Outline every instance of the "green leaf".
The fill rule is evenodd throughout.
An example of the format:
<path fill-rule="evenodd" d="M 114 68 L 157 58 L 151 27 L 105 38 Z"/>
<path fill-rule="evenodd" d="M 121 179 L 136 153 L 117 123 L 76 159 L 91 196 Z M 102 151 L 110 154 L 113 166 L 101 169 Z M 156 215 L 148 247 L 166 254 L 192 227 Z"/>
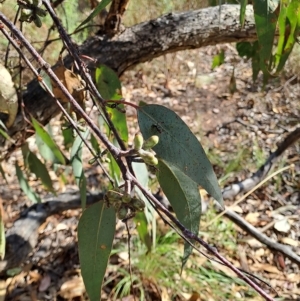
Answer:
<path fill-rule="evenodd" d="M 214 56 L 212 64 L 212 69 L 214 69 L 214 68 L 219 66 L 223 64 L 224 62 L 225 55 L 224 54 L 224 50 L 222 49 L 218 54 Z"/>
<path fill-rule="evenodd" d="M 134 220 L 137 226 L 138 234 L 141 240 L 146 246 L 148 251 L 150 251 L 152 246 L 151 243 L 151 237 L 147 227 L 149 223 L 152 223 L 152 232 L 153 242 L 156 238 L 156 220 L 154 217 L 154 212 L 153 208 L 149 203 L 147 199 L 137 186 L 134 187 L 136 193 L 141 200 L 143 200 L 146 205 L 146 211 L 136 214 Z M 147 168 L 145 163 L 133 162 L 132 167 L 136 177 L 140 184 L 146 189 L 148 189 L 149 176 Z"/>
<path fill-rule="evenodd" d="M 145 245 L 147 247 L 147 251 L 150 252 L 151 250 L 152 245 L 151 242 L 151 238 L 148 231 L 148 224 L 146 216 L 144 212 L 139 212 L 135 214 L 134 221 L 136 225 L 136 229 L 141 240 Z"/>
<path fill-rule="evenodd" d="M 253 57 L 253 47 L 252 43 L 248 42 L 241 42 L 236 44 L 236 48 L 240 57 L 242 57 L 246 56 L 247 60 L 248 59 Z"/>
<path fill-rule="evenodd" d="M 55 156 L 59 161 L 60 163 L 64 165 L 66 164 L 66 160 L 65 157 L 59 148 L 45 129 L 41 126 L 40 125 L 36 119 L 32 118 L 32 123 L 34 128 L 36 132 L 36 135 L 40 136 L 40 137 L 45 144 L 49 147 Z"/>
<path fill-rule="evenodd" d="M 101 152 L 101 151 L 98 140 L 96 138 L 92 133 L 90 136 L 90 141 L 93 149 L 98 156 Z"/>
<path fill-rule="evenodd" d="M 30 151 L 28 157 L 28 165 L 31 172 L 35 174 L 37 178 L 41 179 L 42 182 L 46 189 L 47 189 L 52 192 L 54 192 L 52 181 L 49 174 L 47 169 L 44 163 L 42 163 L 36 155 Z"/>
<path fill-rule="evenodd" d="M 166 161 L 175 166 L 189 177 L 195 182 L 200 185 L 220 203 L 223 203 L 222 194 L 218 182 L 212 167 L 201 145 L 195 136 L 177 114 L 171 110 L 163 106 L 157 105 L 149 105 L 138 108 L 138 120 L 144 139 L 148 139 L 152 135 L 159 135 L 159 142 L 153 149 L 156 153 L 158 158 Z"/>
<path fill-rule="evenodd" d="M 295 44 L 297 36 L 298 36 L 300 27 L 300 2 L 297 0 L 292 0 L 291 2 L 287 0 L 281 0 L 281 8 L 278 21 L 279 35 L 277 50 L 275 57 L 275 66 L 277 67 L 276 72 L 280 72 L 283 68 Z"/>
<path fill-rule="evenodd" d="M 180 169 L 170 162 L 163 160 L 159 160 L 157 176 L 160 185 L 172 206 L 179 221 L 194 234 L 198 234 L 201 214 L 201 197 L 199 191 L 198 184 L 195 182 Z M 185 243 L 183 260 L 182 261 L 182 269 L 194 249 L 187 243 Z"/>
<path fill-rule="evenodd" d="M 82 153 L 83 141 L 82 141 L 80 136 L 77 136 L 72 147 L 71 152 L 71 163 L 73 170 L 75 181 L 80 190 L 81 202 L 82 208 L 84 209 L 86 205 L 86 180 L 83 168 Z M 89 129 L 88 131 L 87 129 L 83 135 L 83 138 L 86 139 L 89 133 Z"/>
<path fill-rule="evenodd" d="M 108 5 L 111 1 L 112 0 L 102 0 L 95 8 L 87 18 L 74 30 L 76 31 L 81 27 L 93 19 Z"/>
<path fill-rule="evenodd" d="M 115 232 L 116 215 L 113 208 L 106 208 L 104 202 L 100 202 L 91 206 L 83 212 L 78 225 L 78 240 L 79 256 L 81 268 L 81 272 L 87 292 L 91 301 L 99 301 L 101 298 L 101 289 L 110 254 L 112 247 L 113 240 Z"/>
<path fill-rule="evenodd" d="M 96 69 L 95 75 L 97 88 L 102 97 L 107 100 L 118 100 L 122 99 L 121 92 L 121 83 L 117 74 L 110 68 L 104 65 L 102 65 Z M 126 118 L 126 114 L 121 111 L 125 109 L 123 104 L 118 104 L 117 108 L 113 108 L 107 107 L 106 109 L 113 123 L 121 138 L 124 142 L 128 142 L 128 131 Z"/>
<path fill-rule="evenodd" d="M 1 208 L 0 213 L 0 260 L 3 260 L 5 256 L 6 239 L 5 234 L 5 228 L 3 218 L 3 208 Z"/>
<path fill-rule="evenodd" d="M 35 193 L 31 188 L 28 182 L 18 164 L 16 162 L 15 166 L 16 170 L 16 174 L 21 188 L 22 190 L 28 198 L 29 199 L 33 202 L 36 203 L 41 203 L 41 200 L 38 195 L 35 194 Z"/>
<path fill-rule="evenodd" d="M 280 5 L 280 0 L 253 0 L 253 4 L 257 35 L 258 37 L 259 46 L 260 64 L 260 68 L 263 72 L 264 76 L 264 82 L 266 82 L 268 78 L 270 73 L 270 69 L 272 61 L 272 50 L 278 18 L 277 11 Z"/>
<path fill-rule="evenodd" d="M 64 140 L 64 143 L 65 149 L 68 149 L 73 145 L 75 138 L 74 136 L 72 127 L 70 125 L 70 127 L 63 129 L 62 132 Z"/>
<path fill-rule="evenodd" d="M 112 99 L 117 100 L 121 98 L 120 94 L 121 88 L 121 84 L 118 76 L 117 73 L 110 68 L 105 65 L 99 65 L 101 66 L 97 68 L 95 72 L 95 76 L 96 84 L 98 90 L 102 97 L 106 100 L 110 100 Z"/>
<path fill-rule="evenodd" d="M 241 0 L 240 6 L 241 4 L 240 11 L 240 23 L 243 28 L 244 26 L 245 16 L 246 8 L 248 0 Z"/>
<path fill-rule="evenodd" d="M 46 144 L 39 135 L 36 135 L 36 143 L 39 151 L 42 157 L 47 161 L 53 163 L 59 163 L 61 162 L 57 159 L 52 151 Z"/>

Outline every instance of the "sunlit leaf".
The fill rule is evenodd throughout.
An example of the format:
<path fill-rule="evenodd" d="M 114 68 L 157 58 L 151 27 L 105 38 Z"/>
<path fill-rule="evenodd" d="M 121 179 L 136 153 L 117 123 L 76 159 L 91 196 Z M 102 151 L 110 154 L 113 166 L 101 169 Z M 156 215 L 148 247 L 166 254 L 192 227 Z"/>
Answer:
<path fill-rule="evenodd" d="M 158 158 L 166 161 L 173 165 L 183 172 L 195 182 L 200 185 L 220 203 L 223 201 L 221 191 L 216 177 L 212 167 L 201 145 L 195 136 L 177 114 L 171 110 L 161 105 L 149 105 L 138 108 L 138 119 L 141 131 L 145 139 L 147 139 L 153 135 L 159 135 L 159 142 L 153 149 L 156 153 Z"/>
<path fill-rule="evenodd" d="M 44 128 L 40 125 L 36 119 L 32 118 L 32 123 L 37 135 L 39 135 L 42 140 L 52 151 L 55 156 L 59 161 L 61 164 L 65 165 L 66 163 L 65 157 L 51 137 Z"/>
<path fill-rule="evenodd" d="M 240 23 L 243 28 L 244 26 L 245 16 L 246 8 L 248 1 L 249 0 L 241 0 L 240 5 Z"/>
<path fill-rule="evenodd" d="M 289 1 L 285 0 L 281 0 L 281 8 L 278 22 L 279 32 L 279 36 L 277 50 L 275 57 L 275 65 L 277 68 L 276 73 L 280 72 L 283 68 L 297 40 L 296 40 L 299 34 L 300 28 L 300 1 L 296 0 Z"/>
<path fill-rule="evenodd" d="M 115 232 L 116 215 L 113 208 L 106 208 L 103 201 L 91 206 L 84 211 L 80 219 L 78 226 L 78 240 L 79 256 L 81 268 L 81 272 L 87 292 L 91 301 L 99 301 L 101 298 L 101 289 L 110 254 L 112 247 L 113 240 Z"/>
<path fill-rule="evenodd" d="M 176 166 L 171 163 L 164 160 L 159 160 L 157 176 L 160 185 L 172 206 L 179 221 L 188 229 L 195 234 L 198 234 L 201 214 L 201 199 L 199 191 L 198 184 L 195 182 L 181 170 Z M 182 262 L 182 267 L 184 266 L 193 250 L 193 248 L 187 243 L 185 243 L 184 254 Z"/>
<path fill-rule="evenodd" d="M 101 65 L 96 69 L 95 73 L 95 77 L 97 88 L 102 97 L 106 100 L 110 100 L 112 99 L 117 100 L 121 98 L 120 91 L 121 93 L 121 84 L 118 76 L 117 73 L 107 66 L 105 65 Z"/>
<path fill-rule="evenodd" d="M 137 226 L 137 230 L 140 238 L 144 243 L 149 251 L 151 250 L 151 238 L 150 234 L 148 230 L 148 224 L 152 224 L 152 239 L 154 242 L 156 235 L 156 221 L 154 217 L 154 210 L 138 187 L 135 186 L 135 191 L 139 198 L 145 202 L 146 208 L 144 212 L 136 214 L 134 220 Z M 149 176 L 147 168 L 145 163 L 132 162 L 132 167 L 139 183 L 146 189 L 148 189 Z"/>
<path fill-rule="evenodd" d="M 212 69 L 221 65 L 224 63 L 225 56 L 224 54 L 224 50 L 222 49 L 218 54 L 214 56 L 212 64 Z"/>
<path fill-rule="evenodd" d="M 147 248 L 147 252 L 151 251 L 152 244 L 151 243 L 151 238 L 148 231 L 148 224 L 147 219 L 144 212 L 139 212 L 135 214 L 134 221 L 136 225 L 136 229 L 141 240 L 145 245 Z"/>
<path fill-rule="evenodd" d="M 36 203 L 40 203 L 41 201 L 41 200 L 38 195 L 35 194 L 35 193 L 30 186 L 22 171 L 18 165 L 17 163 L 15 164 L 17 179 L 18 177 L 19 184 L 22 190 L 28 198 L 29 199 L 33 202 Z"/>
<path fill-rule="evenodd" d="M 41 155 L 46 161 L 53 163 L 60 163 L 60 162 L 56 157 L 49 146 L 45 143 L 39 135 L 36 135 L 36 144 Z M 51 136 L 51 133 L 48 134 Z M 50 128 L 47 129 L 50 130 Z"/>
<path fill-rule="evenodd" d="M 81 27 L 93 19 L 108 5 L 111 1 L 112 0 L 102 0 L 95 8 L 87 18 L 74 30 L 76 31 Z"/>

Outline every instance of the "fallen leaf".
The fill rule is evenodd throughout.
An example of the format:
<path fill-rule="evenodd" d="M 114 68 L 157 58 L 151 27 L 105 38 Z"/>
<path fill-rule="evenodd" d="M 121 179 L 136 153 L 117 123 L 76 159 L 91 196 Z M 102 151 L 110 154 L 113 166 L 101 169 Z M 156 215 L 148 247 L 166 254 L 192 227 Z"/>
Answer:
<path fill-rule="evenodd" d="M 257 224 L 259 221 L 258 216 L 259 218 L 260 213 L 256 212 L 252 213 L 253 212 L 249 213 L 248 213 L 245 218 L 245 220 L 253 225 Z"/>
<path fill-rule="evenodd" d="M 283 219 L 275 222 L 274 227 L 277 231 L 285 233 L 289 232 L 289 231 L 291 227 L 291 226 L 286 218 Z"/>
<path fill-rule="evenodd" d="M 85 289 L 82 278 L 81 277 L 77 277 L 72 279 L 71 279 L 63 283 L 58 294 L 65 299 L 71 300 L 76 297 L 80 297 L 84 294 L 85 290 Z"/>
<path fill-rule="evenodd" d="M 42 292 L 46 291 L 49 287 L 51 283 L 51 276 L 50 278 L 49 274 L 45 274 L 40 283 L 38 290 L 41 292 Z"/>
<path fill-rule="evenodd" d="M 291 238 L 287 237 L 283 237 L 281 240 L 282 243 L 290 245 L 295 247 L 299 246 L 299 241 L 297 241 Z"/>

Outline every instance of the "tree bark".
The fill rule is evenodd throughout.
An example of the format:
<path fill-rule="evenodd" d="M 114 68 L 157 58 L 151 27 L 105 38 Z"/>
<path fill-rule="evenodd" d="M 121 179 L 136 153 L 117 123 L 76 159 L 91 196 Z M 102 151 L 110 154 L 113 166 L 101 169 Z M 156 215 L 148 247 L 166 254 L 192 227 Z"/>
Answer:
<path fill-rule="evenodd" d="M 252 6 L 248 5 L 246 11 L 245 25 L 242 29 L 239 23 L 240 5 L 223 5 L 221 8 L 221 15 L 219 15 L 219 7 L 212 7 L 204 9 L 180 13 L 170 13 L 153 20 L 136 25 L 111 38 L 104 35 L 96 35 L 90 38 L 79 48 L 81 53 L 96 59 L 96 63 L 89 62 L 89 67 L 92 71 L 100 64 L 105 64 L 113 69 L 120 75 L 128 69 L 137 64 L 148 61 L 165 54 L 187 49 L 193 49 L 215 44 L 248 41 L 252 41 L 256 39 L 256 34 Z M 59 113 L 59 109 L 54 101 L 40 86 L 37 80 L 34 80 L 28 84 L 23 98 L 26 110 L 42 124 L 46 124 Z M 0 148 L 3 156 L 18 146 L 18 141 L 31 135 L 30 133 L 25 133 L 26 123 L 20 111 L 13 125 L 7 133 L 17 142 L 14 146 L 10 141 L 0 140 Z M 72 60 L 69 55 L 65 60 L 66 66 L 71 66 Z"/>

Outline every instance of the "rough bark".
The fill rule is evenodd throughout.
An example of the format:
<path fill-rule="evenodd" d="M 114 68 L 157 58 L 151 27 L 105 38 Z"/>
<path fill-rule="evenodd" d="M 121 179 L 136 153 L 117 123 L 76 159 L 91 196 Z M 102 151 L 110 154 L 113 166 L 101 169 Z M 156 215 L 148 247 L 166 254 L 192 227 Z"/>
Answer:
<path fill-rule="evenodd" d="M 221 11 L 221 16 L 219 16 L 219 7 L 213 7 L 199 10 L 180 13 L 171 13 L 151 21 L 142 23 L 127 29 L 118 35 L 110 38 L 104 35 L 100 36 L 96 35 L 88 39 L 80 48 L 81 53 L 97 59 L 97 63 L 90 63 L 89 67 L 93 70 L 100 64 L 105 64 L 114 69 L 120 75 L 129 68 L 139 63 L 151 60 L 167 53 L 174 52 L 186 49 L 193 49 L 214 44 L 247 41 L 254 41 L 256 37 L 252 6 L 247 6 L 245 26 L 242 29 L 239 23 L 240 5 L 223 5 Z M 41 88 L 38 82 L 35 80 L 28 84 L 27 89 L 24 95 L 24 103 L 28 112 L 43 124 L 45 124 L 59 113 L 59 110 L 53 99 Z M 24 130 L 26 124 L 20 111 L 13 125 L 9 130 L 9 135 L 17 141 L 21 138 L 21 134 Z M 0 147 L 3 155 L 13 148 L 8 142 L 0 139 Z M 67 57 L 65 61 L 67 66 L 71 64 L 71 58 Z M 31 133 L 23 133 L 22 138 L 27 137 Z"/>

